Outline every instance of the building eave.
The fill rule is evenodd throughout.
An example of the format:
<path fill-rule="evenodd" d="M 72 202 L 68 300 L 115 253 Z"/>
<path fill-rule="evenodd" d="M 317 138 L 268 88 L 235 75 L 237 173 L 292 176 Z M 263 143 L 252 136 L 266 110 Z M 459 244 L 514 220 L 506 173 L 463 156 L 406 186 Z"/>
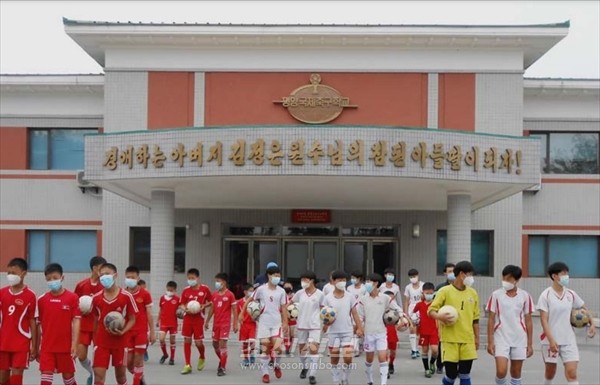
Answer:
<path fill-rule="evenodd" d="M 0 91 L 5 92 L 56 92 L 60 91 L 67 92 L 103 92 L 104 88 L 104 74 L 0 74 Z"/>
<path fill-rule="evenodd" d="M 565 78 L 525 78 L 523 82 L 525 95 L 559 95 L 600 96 L 600 79 L 587 79 Z"/>

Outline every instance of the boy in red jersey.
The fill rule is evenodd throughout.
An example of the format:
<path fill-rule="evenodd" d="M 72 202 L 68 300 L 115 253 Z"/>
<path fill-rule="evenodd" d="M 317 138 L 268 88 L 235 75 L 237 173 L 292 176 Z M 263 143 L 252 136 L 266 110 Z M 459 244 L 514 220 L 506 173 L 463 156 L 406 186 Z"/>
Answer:
<path fill-rule="evenodd" d="M 388 373 L 387 378 L 390 378 L 390 375 L 394 373 L 394 364 L 399 340 L 396 325 L 386 325 L 386 329 L 388 348 L 388 363 L 389 361 L 388 369 Z M 390 299 L 395 300 L 396 296 L 394 292 L 390 290 L 387 290 L 383 293 L 390 297 Z"/>
<path fill-rule="evenodd" d="M 170 343 L 170 354 L 169 365 L 174 365 L 175 350 L 176 344 L 175 340 L 177 335 L 178 323 L 176 313 L 179 306 L 180 298 L 176 295 L 177 285 L 176 281 L 169 281 L 166 286 L 166 293 L 160 297 L 158 318 L 159 336 L 160 345 L 163 355 L 160 360 L 160 364 L 163 364 L 169 356 L 166 349 L 166 334 L 169 333 Z"/>
<path fill-rule="evenodd" d="M 202 371 L 205 365 L 205 348 L 202 340 L 204 337 L 204 317 L 203 310 L 207 307 L 211 306 L 211 293 L 209 288 L 205 285 L 199 283 L 199 269 L 192 268 L 187 271 L 187 282 L 189 286 L 184 289 L 181 296 L 179 306 L 185 310 L 185 314 L 182 327 L 182 334 L 184 338 L 184 349 L 185 365 L 180 374 L 187 374 L 191 373 L 191 342 L 193 338 L 200 355 L 197 366 L 197 370 Z M 193 300 L 197 301 L 201 304 L 201 309 L 199 313 L 195 314 L 190 313 L 187 308 L 187 303 Z"/>
<path fill-rule="evenodd" d="M 80 314 L 78 296 L 62 287 L 62 282 L 64 278 L 62 265 L 55 263 L 47 265 L 44 272 L 49 291 L 39 297 L 36 317 L 38 322 L 38 334 L 41 340 L 41 346 L 39 358 L 39 367 L 41 374 L 41 385 L 53 385 L 53 373 L 62 373 L 64 385 L 76 385 L 74 358 L 76 354 L 80 322 Z"/>
<path fill-rule="evenodd" d="M 133 374 L 133 385 L 141 385 L 145 384 L 143 379 L 144 361 L 144 357 L 148 344 L 152 344 L 156 341 L 152 311 L 153 305 L 151 295 L 146 289 L 139 286 L 139 269 L 135 266 L 128 266 L 125 272 L 125 283 L 126 289 L 133 297 L 138 307 L 139 313 L 136 317 L 136 322 L 126 336 L 127 344 L 127 365 L 129 372 Z"/>
<path fill-rule="evenodd" d="M 37 302 L 35 293 L 24 284 L 24 278 L 27 273 L 28 263 L 22 258 L 14 258 L 7 264 L 7 280 L 9 284 L 0 290 L 0 334 L 0 385 L 22 385 L 24 369 L 28 368 L 29 361 L 37 358 L 37 328 L 35 322 L 35 315 Z"/>
<path fill-rule="evenodd" d="M 212 307 L 209 308 L 205 324 L 205 329 L 208 330 L 209 322 L 214 312 L 213 332 L 212 335 L 213 343 L 213 347 L 219 359 L 218 376 L 224 376 L 228 357 L 227 344 L 232 323 L 232 313 L 233 315 L 233 330 L 236 334 L 238 330 L 238 315 L 236 309 L 236 303 L 234 294 L 228 289 L 227 281 L 228 277 L 226 273 L 219 273 L 215 275 L 215 285 L 216 291 L 212 293 Z"/>
<path fill-rule="evenodd" d="M 87 381 L 87 385 L 92 385 L 93 377 L 93 371 L 91 362 L 88 358 L 88 347 L 92 343 L 94 332 L 95 314 L 91 311 L 81 315 L 79 337 L 78 335 L 77 356 L 79 361 L 82 366 L 89 374 Z M 91 296 L 103 290 L 102 285 L 98 282 L 100 266 L 107 262 L 102 256 L 95 256 L 90 259 L 89 264 L 91 272 L 90 277 L 84 279 L 77 283 L 74 291 L 78 297 L 87 296 Z"/>
<path fill-rule="evenodd" d="M 247 303 L 251 301 L 254 293 L 254 287 L 247 283 L 244 287 L 244 298 L 240 298 L 237 302 L 238 321 L 240 326 L 239 331 L 239 339 L 242 343 L 243 366 L 247 366 L 255 362 L 255 358 L 254 354 L 256 333 L 256 323 L 244 309 L 247 307 Z"/>
<path fill-rule="evenodd" d="M 133 328 L 139 311 L 133 296 L 125 290 L 121 289 L 115 282 L 117 275 L 117 268 L 112 263 L 105 263 L 100 267 L 99 280 L 103 287 L 103 291 L 94 295 L 92 303 L 92 310 L 97 316 L 96 320 L 97 324 L 95 339 L 95 345 L 93 365 L 95 385 L 104 385 L 106 374 L 111 358 L 115 373 L 115 378 L 118 385 L 127 385 L 126 369 L 124 361 L 124 352 L 126 345 L 125 335 Z M 104 318 L 112 311 L 116 311 L 124 315 L 126 323 L 122 330 L 115 330 L 107 329 L 104 325 Z"/>
<path fill-rule="evenodd" d="M 428 316 L 428 310 L 433 300 L 435 287 L 433 283 L 427 282 L 422 285 L 422 300 L 416 304 L 413 310 L 413 313 L 418 313 L 419 317 L 418 333 L 420 337 L 419 340 L 419 344 L 422 349 L 422 360 L 425 371 L 425 377 L 429 378 L 432 377 L 436 370 L 435 365 L 438 355 L 439 337 L 436 320 Z M 431 347 L 431 358 L 428 362 L 428 357 L 429 347 Z"/>

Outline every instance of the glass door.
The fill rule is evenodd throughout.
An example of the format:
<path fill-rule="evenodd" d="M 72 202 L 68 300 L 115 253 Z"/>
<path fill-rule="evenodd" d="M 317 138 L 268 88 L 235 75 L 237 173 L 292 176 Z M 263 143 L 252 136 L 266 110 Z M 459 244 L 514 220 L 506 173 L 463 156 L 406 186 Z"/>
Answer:
<path fill-rule="evenodd" d="M 244 240 L 225 240 L 225 257 L 223 263 L 223 271 L 227 273 L 229 277 L 229 283 L 230 289 L 237 298 L 243 297 L 243 286 L 247 283 L 252 283 L 253 281 L 250 270 L 251 266 L 251 258 L 249 253 L 250 249 L 250 241 Z"/>
<path fill-rule="evenodd" d="M 312 254 L 309 265 L 312 265 L 311 270 L 315 272 L 317 279 L 317 284 L 321 282 L 328 282 L 331 271 L 335 270 L 339 267 L 338 258 L 338 241 L 312 241 Z"/>
<path fill-rule="evenodd" d="M 343 248 L 343 270 L 349 274 L 353 271 L 358 270 L 367 273 L 368 249 L 369 251 L 368 241 L 344 241 Z"/>
<path fill-rule="evenodd" d="M 253 247 L 251 249 L 253 252 L 253 259 L 252 283 L 260 274 L 264 275 L 266 272 L 266 265 L 272 261 L 280 265 L 280 261 L 278 257 L 279 252 L 278 247 L 278 242 L 275 240 L 252 240 Z"/>
<path fill-rule="evenodd" d="M 384 270 L 389 267 L 396 268 L 396 243 L 391 241 L 372 241 L 372 271 L 379 274 L 383 275 Z"/>
<path fill-rule="evenodd" d="M 300 287 L 300 275 L 309 268 L 309 253 L 310 249 L 308 240 L 295 240 L 293 241 L 284 241 L 283 254 L 283 272 L 282 276 L 285 281 L 291 282 L 294 287 Z"/>

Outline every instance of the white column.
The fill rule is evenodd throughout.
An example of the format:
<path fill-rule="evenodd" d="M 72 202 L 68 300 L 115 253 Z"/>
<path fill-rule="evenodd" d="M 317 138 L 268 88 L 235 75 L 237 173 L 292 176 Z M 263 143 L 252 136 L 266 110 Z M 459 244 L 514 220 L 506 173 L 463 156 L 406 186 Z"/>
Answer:
<path fill-rule="evenodd" d="M 151 260 L 150 289 L 155 306 L 154 313 L 158 312 L 158 302 L 161 295 L 163 294 L 166 283 L 174 278 L 174 245 L 175 193 L 170 190 L 153 190 L 151 194 L 150 212 L 151 234 Z"/>
<path fill-rule="evenodd" d="M 447 198 L 447 262 L 454 263 L 464 260 L 470 261 L 471 257 L 471 197 L 469 193 L 463 192 L 456 192 L 458 193 L 449 192 Z"/>

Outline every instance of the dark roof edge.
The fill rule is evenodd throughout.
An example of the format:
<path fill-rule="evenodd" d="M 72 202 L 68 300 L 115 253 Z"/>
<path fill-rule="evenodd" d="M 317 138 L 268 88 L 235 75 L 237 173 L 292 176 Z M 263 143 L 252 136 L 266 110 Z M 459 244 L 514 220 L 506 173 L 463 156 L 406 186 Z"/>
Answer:
<path fill-rule="evenodd" d="M 503 25 L 485 25 L 477 24 L 473 25 L 455 24 L 300 24 L 274 24 L 270 23 L 258 24 L 218 23 L 180 23 L 176 22 L 168 23 L 162 22 L 158 23 L 150 22 L 134 22 L 130 21 L 124 22 L 95 21 L 87 20 L 76 20 L 63 17 L 63 25 L 68 26 L 131 26 L 135 25 L 140 26 L 199 26 L 220 27 L 224 26 L 233 27 L 249 27 L 253 26 L 260 27 L 297 27 L 301 26 L 312 27 L 421 27 L 425 28 L 429 27 L 450 28 L 513 28 L 517 27 L 536 28 L 570 28 L 570 19 L 563 22 L 544 24 Z"/>
<path fill-rule="evenodd" d="M 103 77 L 106 75 L 103 73 L 0 73 L 0 76 L 14 77 L 23 76 L 54 76 L 59 77 L 64 76 L 62 77 L 71 76 L 96 76 Z"/>

